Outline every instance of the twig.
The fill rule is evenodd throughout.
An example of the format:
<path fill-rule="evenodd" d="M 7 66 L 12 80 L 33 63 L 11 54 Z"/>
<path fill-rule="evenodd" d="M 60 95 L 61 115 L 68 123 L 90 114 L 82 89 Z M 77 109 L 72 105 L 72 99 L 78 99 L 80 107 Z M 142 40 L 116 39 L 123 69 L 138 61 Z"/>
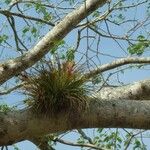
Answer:
<path fill-rule="evenodd" d="M 57 142 L 64 144 L 72 146 L 83 147 L 87 147 L 99 150 L 104 150 L 104 149 L 94 146 L 96 145 L 90 144 L 83 144 L 73 143 L 69 141 L 64 140 L 56 138 L 56 139 L 52 141 Z M 106 150 L 106 149 L 105 148 L 105 150 Z"/>
<path fill-rule="evenodd" d="M 40 22 L 43 23 L 53 26 L 54 26 L 56 25 L 50 22 L 46 21 L 45 20 L 34 17 L 29 16 L 21 14 L 22 13 L 17 13 L 11 12 L 7 10 L 0 10 L 0 13 L 8 17 L 11 16 L 17 16 L 18 17 L 27 19 Z"/>
<path fill-rule="evenodd" d="M 20 84 L 7 90 L 3 91 L 0 92 L 0 95 L 4 95 L 9 94 L 15 90 L 23 86 L 24 83 L 23 83 L 21 84 Z"/>

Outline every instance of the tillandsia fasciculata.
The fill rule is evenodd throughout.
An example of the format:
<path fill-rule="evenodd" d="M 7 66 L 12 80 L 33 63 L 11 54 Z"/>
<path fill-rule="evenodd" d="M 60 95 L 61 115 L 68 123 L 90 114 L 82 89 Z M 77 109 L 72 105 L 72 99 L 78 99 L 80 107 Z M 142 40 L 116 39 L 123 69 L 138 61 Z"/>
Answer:
<path fill-rule="evenodd" d="M 88 97 L 87 95 L 89 92 L 88 86 L 86 85 L 86 81 L 83 77 L 82 73 L 79 68 L 78 70 L 77 68 L 74 62 L 75 61 L 66 61 L 56 66 L 50 63 L 41 68 L 36 76 L 30 76 L 24 80 L 25 83 L 23 89 L 24 90 L 26 95 L 28 95 L 28 100 L 26 100 L 26 102 L 27 106 L 31 108 L 35 114 L 42 114 L 47 115 L 51 114 L 52 115 L 58 113 L 62 113 L 66 111 L 84 111 L 87 106 L 87 102 Z"/>

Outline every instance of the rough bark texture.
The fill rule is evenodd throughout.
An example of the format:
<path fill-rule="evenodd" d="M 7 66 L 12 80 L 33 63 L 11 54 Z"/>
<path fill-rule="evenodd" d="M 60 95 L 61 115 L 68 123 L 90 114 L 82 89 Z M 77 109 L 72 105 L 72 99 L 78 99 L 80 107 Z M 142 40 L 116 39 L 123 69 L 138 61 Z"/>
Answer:
<path fill-rule="evenodd" d="M 89 101 L 89 107 L 86 112 L 82 113 L 72 112 L 64 114 L 56 114 L 55 117 L 46 117 L 48 118 L 42 116 L 36 117 L 28 110 L 6 113 L 8 114 L 1 114 L 0 120 L 0 145 L 10 145 L 17 142 L 24 140 L 28 140 L 43 136 L 46 134 L 70 130 L 72 129 L 87 128 L 94 128 L 98 127 L 103 128 L 103 127 L 108 128 L 106 127 L 113 128 L 119 127 L 126 128 L 131 128 L 150 129 L 150 101 L 144 101 L 122 100 L 103 100 L 96 98 Z"/>
<path fill-rule="evenodd" d="M 142 99 L 149 99 L 150 80 L 143 80 L 145 81 L 140 81 L 133 84 L 121 87 L 111 88 L 104 88 L 94 95 L 95 97 L 89 103 L 89 108 L 84 113 L 70 112 L 66 112 L 66 114 L 57 114 L 54 116 L 45 117 L 41 116 L 35 116 L 30 110 L 14 111 L 6 113 L 1 112 L 0 117 L 0 145 L 10 145 L 17 142 L 24 140 L 32 140 L 35 138 L 40 137 L 46 134 L 60 132 L 69 130 L 73 129 L 86 128 L 92 128 L 97 127 L 104 128 L 102 127 L 108 128 L 107 127 L 111 128 L 120 127 L 127 128 L 131 128 L 150 129 L 150 101 Z"/>
<path fill-rule="evenodd" d="M 142 80 L 144 81 L 139 81 L 132 84 L 127 85 L 120 87 L 121 86 L 117 87 L 103 87 L 97 94 L 96 92 L 97 97 L 99 97 L 101 99 L 105 99 L 109 100 L 118 99 L 134 100 L 150 100 L 150 80 Z"/>
<path fill-rule="evenodd" d="M 97 127 L 102 128 L 114 128 L 118 127 L 125 128 L 131 128 L 150 129 L 150 101 L 148 101 L 150 98 L 150 80 L 144 80 L 130 85 L 119 87 L 106 87 L 102 88 L 99 92 L 94 95 L 95 97 L 88 102 L 89 106 L 86 111 L 82 113 L 74 112 L 67 112 L 63 114 L 59 114 L 59 113 L 54 116 L 48 115 L 50 117 L 36 116 L 28 109 L 17 111 L 6 112 L 4 113 L 0 112 L 0 146 L 6 145 L 10 145 L 20 141 L 26 140 L 30 140 L 34 143 L 40 143 L 40 140 L 37 138 L 51 133 L 62 132 L 73 129 L 88 128 L 93 128 Z M 0 84 L 2 84 L 12 77 L 32 66 L 46 54 L 47 54 L 52 47 L 59 41 L 63 39 L 66 35 L 74 29 L 79 22 L 80 22 L 95 10 L 99 7 L 103 5 L 108 0 L 86 0 L 86 8 L 84 3 L 82 6 L 70 13 L 58 24 L 49 32 L 30 50 L 25 54 L 15 59 L 9 60 L 1 64 L 0 65 Z M 150 63 L 150 58 L 131 58 L 120 59 L 108 64 L 103 65 L 94 70 L 89 73 L 85 74 L 85 77 L 90 78 L 102 72 L 124 65 L 132 63 Z"/>

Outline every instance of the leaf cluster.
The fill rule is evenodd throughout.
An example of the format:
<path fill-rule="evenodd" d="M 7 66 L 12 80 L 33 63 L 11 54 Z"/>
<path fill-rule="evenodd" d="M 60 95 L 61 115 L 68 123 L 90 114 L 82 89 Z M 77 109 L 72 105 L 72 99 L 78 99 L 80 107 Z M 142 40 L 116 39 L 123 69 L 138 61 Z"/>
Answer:
<path fill-rule="evenodd" d="M 150 47 L 150 41 L 146 39 L 145 38 L 145 37 L 141 35 L 137 37 L 138 42 L 128 47 L 128 50 L 131 55 L 135 54 L 139 56 L 143 54 L 146 48 Z"/>

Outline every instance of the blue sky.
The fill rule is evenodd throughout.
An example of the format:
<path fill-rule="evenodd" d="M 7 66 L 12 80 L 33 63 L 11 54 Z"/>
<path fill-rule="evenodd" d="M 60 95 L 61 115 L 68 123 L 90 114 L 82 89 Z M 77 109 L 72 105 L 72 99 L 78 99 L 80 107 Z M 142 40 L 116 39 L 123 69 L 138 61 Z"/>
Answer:
<path fill-rule="evenodd" d="M 149 77 L 150 72 L 149 67 L 146 67 L 147 70 L 143 69 L 139 70 L 135 68 L 134 69 L 125 71 L 125 73 L 119 73 L 120 80 L 125 83 L 131 83 L 134 81 L 136 81 L 144 79 L 148 79 Z M 111 54 L 115 56 L 121 57 L 125 57 L 127 56 L 120 48 L 115 42 L 109 39 L 105 39 L 101 37 L 101 42 L 99 46 L 100 53 L 101 52 L 107 54 Z M 20 106 L 20 102 L 19 101 L 23 99 L 23 95 L 21 93 L 15 92 L 7 96 L 3 96 L 1 99 L 1 103 L 7 102 L 9 104 L 14 105 L 19 104 Z M 33 150 L 38 149 L 32 143 L 28 141 L 24 141 L 16 144 L 21 150 Z M 68 45 L 73 46 L 76 41 L 77 30 L 75 30 L 71 32 L 65 39 L 68 44 Z M 122 27 L 111 25 L 110 28 L 112 32 L 119 35 L 123 35 L 123 33 L 128 27 L 126 26 Z M 57 150 L 68 150 L 73 149 L 71 150 L 76 150 L 81 149 L 77 147 L 73 147 L 62 145 L 63 144 L 58 144 L 56 147 Z M 101 56 L 101 64 L 108 63 L 114 60 L 114 59 L 115 58 L 102 55 Z M 19 53 L 17 53 L 10 51 L 4 51 L 3 54 L 4 54 L 2 58 L 1 57 L 1 61 L 7 57 L 8 59 L 10 55 L 14 57 Z M 144 17 L 145 7 L 144 5 L 140 10 L 137 11 L 136 16 L 137 17 L 140 19 Z M 86 40 L 83 40 L 79 48 L 80 51 L 83 52 L 86 50 Z M 72 140 L 72 141 L 77 138 L 77 135 L 73 133 L 70 134 L 65 137 L 67 138 L 65 139 Z M 126 17 L 131 18 L 132 18 L 132 15 L 131 14 L 135 12 L 133 11 L 129 12 L 126 12 Z M 120 41 L 126 50 L 127 44 L 128 43 Z M 114 77 L 110 79 L 112 79 L 112 83 L 115 83 L 116 81 L 116 77 Z M 18 21 L 17 27 L 21 26 L 20 27 L 22 26 L 22 23 Z M 0 23 L 4 21 L 5 19 L 0 16 L 1 18 Z M 145 56 L 149 56 L 149 52 L 148 50 L 145 54 Z M 146 144 L 150 144 L 148 142 L 148 139 L 145 139 Z M 76 59 L 78 60 L 80 56 L 78 55 L 76 55 Z M 104 24 L 101 24 L 101 27 L 105 29 Z M 98 61 L 95 57 L 94 60 L 97 64 L 98 62 Z M 8 30 L 4 30 L 4 32 L 8 33 L 9 31 Z M 12 150 L 15 148 L 11 147 L 10 146 L 10 150 Z M 89 130 L 89 134 L 91 134 L 91 130 Z M 45 33 L 49 30 L 44 30 Z M 104 74 L 106 75 L 107 76 L 109 72 Z M 142 32 L 144 31 L 139 31 L 139 33 Z M 92 47 L 95 48 L 95 45 Z M 86 34 L 86 32 L 82 34 Z M 10 44 L 14 44 L 13 42 Z"/>

